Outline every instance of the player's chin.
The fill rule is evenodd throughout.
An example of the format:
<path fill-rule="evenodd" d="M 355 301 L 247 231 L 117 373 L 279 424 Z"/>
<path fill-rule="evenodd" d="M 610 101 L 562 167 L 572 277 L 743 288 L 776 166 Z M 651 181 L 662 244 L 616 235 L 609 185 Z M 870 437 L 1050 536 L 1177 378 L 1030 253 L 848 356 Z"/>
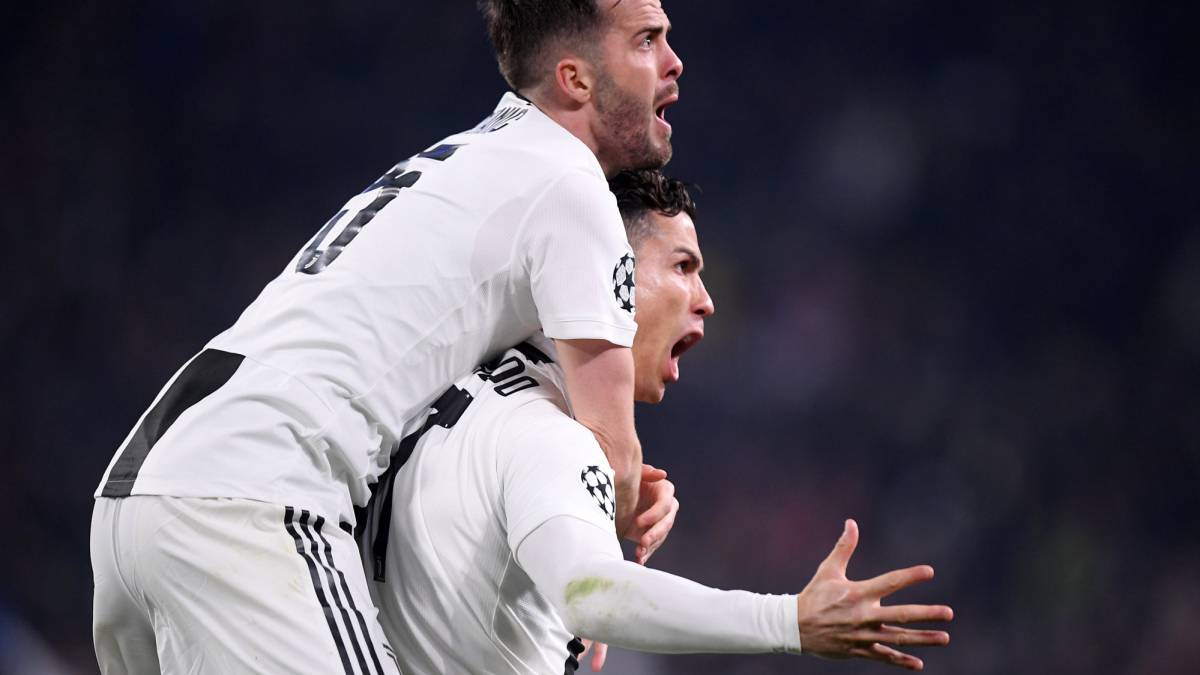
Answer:
<path fill-rule="evenodd" d="M 654 403 L 658 403 L 665 397 L 665 393 L 667 386 L 677 380 L 677 374 L 672 373 L 669 362 L 661 365 L 656 377 L 653 376 L 646 378 L 645 385 L 638 388 L 642 390 L 639 400 Z"/>
<path fill-rule="evenodd" d="M 666 384 L 662 379 L 651 376 L 638 379 L 635 385 L 635 400 L 640 403 L 656 404 L 662 401 L 665 395 Z"/>
<path fill-rule="evenodd" d="M 671 151 L 672 128 L 657 118 L 653 119 L 650 138 L 654 139 L 654 144 L 658 152 L 665 152 L 669 155 Z"/>
<path fill-rule="evenodd" d="M 648 153 L 643 162 L 645 168 L 660 169 L 666 165 L 671 159 L 673 155 L 673 149 L 668 139 L 655 139 Z"/>
<path fill-rule="evenodd" d="M 673 148 L 670 142 L 669 135 L 661 144 L 659 150 L 659 158 L 661 161 L 661 165 L 665 166 L 671 159 L 673 155 Z"/>

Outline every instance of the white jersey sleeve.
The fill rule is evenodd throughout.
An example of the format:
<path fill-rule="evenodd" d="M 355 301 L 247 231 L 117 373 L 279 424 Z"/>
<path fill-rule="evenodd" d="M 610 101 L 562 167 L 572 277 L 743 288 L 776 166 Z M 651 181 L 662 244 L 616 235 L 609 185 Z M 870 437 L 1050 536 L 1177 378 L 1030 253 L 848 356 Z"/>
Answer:
<path fill-rule="evenodd" d="M 626 237 L 615 199 L 602 178 L 582 170 L 565 174 L 547 186 L 529 213 L 518 246 L 528 277 L 540 324 L 545 336 L 556 339 L 600 338 L 620 346 L 631 346 L 636 328 L 634 320 L 634 256 Z"/>
<path fill-rule="evenodd" d="M 616 539 L 572 518 L 562 517 L 549 520 L 526 537 L 515 557 L 543 595 L 552 603 L 570 631 L 579 636 L 625 648 L 662 653 L 800 653 L 801 648 L 797 617 L 798 610 L 795 595 L 771 595 L 713 589 L 677 576 L 622 560 Z"/>
<path fill-rule="evenodd" d="M 614 526 L 615 503 L 612 470 L 592 433 L 564 415 L 547 418 L 539 425 L 505 429 L 499 441 L 504 449 L 498 468 L 508 543 L 518 563 L 544 596 L 550 600 L 569 630 L 577 635 L 627 648 L 666 653 L 715 652 L 800 652 L 795 596 L 719 590 L 623 560 Z"/>
<path fill-rule="evenodd" d="M 616 545 L 615 516 L 615 492 L 612 469 L 592 433 L 564 414 L 545 419 L 545 424 L 523 428 L 508 440 L 502 440 L 503 453 L 499 469 L 508 544 L 516 552 L 527 535 L 552 518 L 567 516 L 587 524 Z"/>

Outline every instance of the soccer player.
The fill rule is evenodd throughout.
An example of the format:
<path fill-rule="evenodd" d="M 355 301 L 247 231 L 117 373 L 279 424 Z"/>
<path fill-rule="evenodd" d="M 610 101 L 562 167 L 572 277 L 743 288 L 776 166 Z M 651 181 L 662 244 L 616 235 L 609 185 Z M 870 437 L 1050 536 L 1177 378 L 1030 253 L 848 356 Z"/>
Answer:
<path fill-rule="evenodd" d="M 949 640 L 947 632 L 900 627 L 900 623 L 952 619 L 949 606 L 880 606 L 881 598 L 933 575 L 926 565 L 896 571 L 862 582 L 850 582 L 844 574 L 858 537 L 856 523 L 847 521 L 840 541 L 799 595 L 759 595 L 741 591 L 721 591 L 623 560 L 614 525 L 612 470 L 591 434 L 570 417 L 574 401 L 566 386 L 553 342 L 537 335 L 461 379 L 442 395 L 436 410 L 403 444 L 412 457 L 397 456 L 382 487 L 393 495 L 371 511 L 373 534 L 366 542 L 375 580 L 372 589 L 386 634 L 398 650 L 402 670 L 411 675 L 458 672 L 498 674 L 575 671 L 585 638 L 638 650 L 662 652 L 800 652 L 829 657 L 859 657 L 919 670 L 922 661 L 887 645 L 943 645 Z M 667 384 L 678 380 L 680 358 L 703 338 L 704 324 L 715 308 L 700 278 L 703 262 L 693 223 L 694 208 L 683 186 L 655 171 L 618 175 L 613 184 L 638 261 L 637 330 L 634 346 L 637 401 L 661 402 Z"/>
<path fill-rule="evenodd" d="M 663 165 L 671 155 L 670 132 L 662 111 L 677 100 L 682 64 L 667 42 L 668 20 L 657 0 L 488 0 L 481 3 L 503 73 L 513 88 L 485 120 L 395 165 L 331 217 L 235 322 L 176 372 L 119 448 L 96 491 L 91 543 L 94 578 L 94 640 L 103 672 L 393 672 L 350 530 L 409 427 L 455 377 L 539 330 L 554 340 L 578 420 L 595 435 L 617 472 L 618 529 L 649 553 L 659 544 L 677 506 L 656 480 L 640 490 L 641 452 L 633 426 L 633 259 L 606 176 L 622 168 Z"/>

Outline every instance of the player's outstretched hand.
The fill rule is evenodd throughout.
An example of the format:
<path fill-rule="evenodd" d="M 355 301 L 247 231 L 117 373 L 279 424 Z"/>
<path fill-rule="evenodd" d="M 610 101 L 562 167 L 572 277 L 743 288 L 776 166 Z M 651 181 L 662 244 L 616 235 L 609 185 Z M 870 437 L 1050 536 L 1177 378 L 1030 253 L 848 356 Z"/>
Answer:
<path fill-rule="evenodd" d="M 934 578 L 934 568 L 924 565 L 889 572 L 865 581 L 849 581 L 846 576 L 847 565 L 858 543 L 858 528 L 855 520 L 847 520 L 843 533 L 830 554 L 822 563 L 805 589 L 797 596 L 799 628 L 803 652 L 829 658 L 864 658 L 919 671 L 924 665 L 920 659 L 891 647 L 943 646 L 949 643 L 949 634 L 943 631 L 903 628 L 894 624 L 933 621 L 950 621 L 953 617 L 952 608 L 940 605 L 904 605 L 882 606 L 881 599 L 904 588 Z"/>
<path fill-rule="evenodd" d="M 624 537 L 638 544 L 635 550 L 636 563 L 644 565 L 665 540 L 673 526 L 680 505 L 675 496 L 675 487 L 670 481 L 666 480 L 667 472 L 643 463 L 637 507 L 633 523 Z"/>

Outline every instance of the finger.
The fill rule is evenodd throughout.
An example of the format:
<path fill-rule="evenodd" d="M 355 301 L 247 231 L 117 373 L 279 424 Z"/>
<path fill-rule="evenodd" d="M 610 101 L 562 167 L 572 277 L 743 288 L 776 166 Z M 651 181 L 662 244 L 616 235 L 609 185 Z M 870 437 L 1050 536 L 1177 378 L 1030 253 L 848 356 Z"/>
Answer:
<path fill-rule="evenodd" d="M 676 501 L 676 505 L 666 517 L 657 523 L 639 539 L 640 558 L 638 562 L 643 565 L 653 553 L 657 551 L 665 541 L 673 527 L 678 509 Z"/>
<path fill-rule="evenodd" d="M 849 650 L 849 656 L 880 662 L 918 671 L 923 669 L 923 662 L 917 658 L 877 643 L 867 647 L 855 647 Z"/>
<path fill-rule="evenodd" d="M 876 643 L 871 646 L 870 650 L 875 660 L 916 671 L 923 670 L 923 661 L 915 656 L 903 653 L 888 646 Z"/>
<path fill-rule="evenodd" d="M 591 668 L 593 672 L 598 672 L 602 670 L 606 661 L 608 645 L 604 643 L 596 643 L 591 662 Z"/>
<path fill-rule="evenodd" d="M 642 474 L 642 482 L 654 482 L 665 479 L 668 476 L 666 471 L 645 463 L 643 463 Z"/>
<path fill-rule="evenodd" d="M 673 510 L 677 509 L 676 502 L 673 495 L 673 490 L 663 490 L 660 494 L 655 496 L 653 504 L 635 518 L 634 525 L 637 530 L 646 531 L 671 514 Z M 661 485 L 670 485 L 665 480 Z"/>
<path fill-rule="evenodd" d="M 653 489 L 655 493 L 653 497 L 654 501 L 647 509 L 636 517 L 633 525 L 640 530 L 646 530 L 665 518 L 674 510 L 678 508 L 678 503 L 674 498 L 675 489 L 672 482 L 664 480 L 655 484 Z"/>
<path fill-rule="evenodd" d="M 886 643 L 899 646 L 944 646 L 949 644 L 950 638 L 949 634 L 943 631 L 918 629 L 910 629 L 893 626 L 885 625 L 878 629 L 859 631 L 852 634 L 852 639 L 856 641 L 865 642 Z"/>
<path fill-rule="evenodd" d="M 871 614 L 870 621 L 880 623 L 907 623 L 931 621 L 947 622 L 953 620 L 953 611 L 949 606 L 927 605 L 893 605 L 876 608 Z"/>
<path fill-rule="evenodd" d="M 660 485 L 671 486 L 671 489 L 664 488 L 655 498 L 655 502 L 635 519 L 635 528 L 640 531 L 647 532 L 655 528 L 663 521 L 668 518 L 673 519 L 679 508 L 679 502 L 674 496 L 673 486 L 667 480 Z"/>
<path fill-rule="evenodd" d="M 830 554 L 819 566 L 816 576 L 834 575 L 844 578 L 848 563 L 857 545 L 858 539 L 858 530 L 856 522 L 852 519 L 846 519 L 843 532 Z"/>
<path fill-rule="evenodd" d="M 663 544 L 674 524 L 680 503 L 676 499 L 671 499 L 672 505 L 667 515 L 657 523 L 640 538 L 638 548 L 642 554 L 638 560 L 639 564 L 644 564 L 655 551 Z"/>
<path fill-rule="evenodd" d="M 930 580 L 934 577 L 934 571 L 932 567 L 927 565 L 920 565 L 912 567 L 889 572 L 865 581 L 859 582 L 866 593 L 882 598 L 914 584 Z"/>

